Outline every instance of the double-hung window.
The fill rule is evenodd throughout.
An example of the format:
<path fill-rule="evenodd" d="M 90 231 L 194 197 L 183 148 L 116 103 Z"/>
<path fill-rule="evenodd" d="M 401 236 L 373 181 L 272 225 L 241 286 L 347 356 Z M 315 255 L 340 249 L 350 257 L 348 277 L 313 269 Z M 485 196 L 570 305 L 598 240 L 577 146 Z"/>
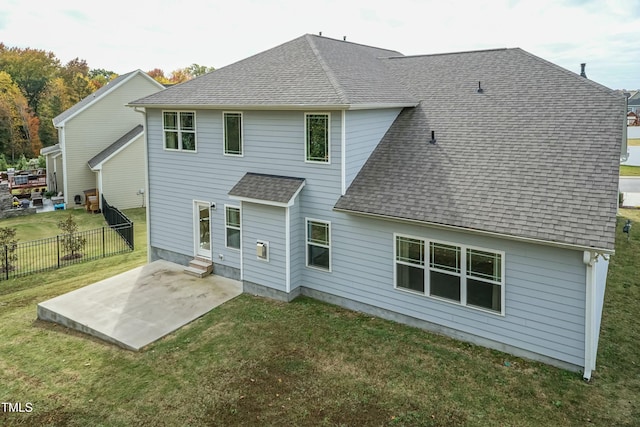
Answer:
<path fill-rule="evenodd" d="M 225 206 L 225 228 L 226 248 L 240 249 L 241 245 L 241 219 L 240 208 L 231 206 Z"/>
<path fill-rule="evenodd" d="M 326 113 L 305 113 L 305 158 L 307 162 L 325 163 L 329 163 L 330 145 L 330 114 Z"/>
<path fill-rule="evenodd" d="M 164 144 L 165 149 L 169 150 L 188 151 L 196 152 L 196 135 L 195 112 L 175 111 L 164 111 L 163 116 Z"/>
<path fill-rule="evenodd" d="M 504 313 L 504 253 L 500 252 L 405 236 L 395 235 L 395 287 L 443 300 L 502 314 Z"/>
<path fill-rule="evenodd" d="M 223 112 L 224 140 L 224 155 L 243 156 L 243 146 L 242 123 L 242 113 L 236 112 Z"/>
<path fill-rule="evenodd" d="M 331 258 L 330 223 L 323 221 L 306 219 L 306 266 L 331 271 Z"/>

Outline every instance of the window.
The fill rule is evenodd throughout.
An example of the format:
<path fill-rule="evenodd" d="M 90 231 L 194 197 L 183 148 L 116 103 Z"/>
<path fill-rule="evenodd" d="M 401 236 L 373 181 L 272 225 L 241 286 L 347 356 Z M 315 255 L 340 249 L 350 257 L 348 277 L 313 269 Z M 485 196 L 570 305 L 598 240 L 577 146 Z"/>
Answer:
<path fill-rule="evenodd" d="M 395 240 L 395 288 L 407 290 L 467 306 L 503 314 L 503 289 L 504 285 L 503 268 L 503 253 L 422 239 L 396 235 Z"/>
<path fill-rule="evenodd" d="M 307 226 L 306 234 L 307 256 L 307 266 L 330 271 L 330 223 L 322 221 L 312 220 L 306 220 Z"/>
<path fill-rule="evenodd" d="M 329 149 L 330 145 L 329 136 L 329 119 L 330 117 L 328 113 L 319 113 L 315 114 L 307 113 L 305 116 L 305 153 L 307 162 L 312 162 L 329 163 Z"/>
<path fill-rule="evenodd" d="M 224 138 L 224 155 L 231 155 L 242 156 L 243 152 L 242 131 L 242 113 L 223 112 Z"/>
<path fill-rule="evenodd" d="M 240 208 L 236 207 L 229 206 L 225 206 L 225 220 L 226 228 L 225 226 L 226 246 L 227 248 L 240 249 L 241 241 L 241 221 Z"/>
<path fill-rule="evenodd" d="M 192 151 L 196 151 L 195 112 L 185 112 L 165 111 L 163 114 L 163 119 L 164 139 L 165 149 L 171 150 Z"/>

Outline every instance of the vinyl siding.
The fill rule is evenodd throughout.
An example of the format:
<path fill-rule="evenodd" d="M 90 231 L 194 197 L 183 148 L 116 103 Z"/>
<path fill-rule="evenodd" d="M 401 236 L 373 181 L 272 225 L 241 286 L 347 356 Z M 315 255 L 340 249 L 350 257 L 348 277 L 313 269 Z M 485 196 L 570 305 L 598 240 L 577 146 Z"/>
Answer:
<path fill-rule="evenodd" d="M 73 203 L 74 196 L 78 194 L 84 199 L 83 191 L 97 186 L 95 173 L 91 171 L 87 163 L 89 160 L 143 121 L 143 115 L 124 105 L 130 101 L 157 92 L 159 88 L 142 75 L 136 75 L 126 82 L 74 117 L 70 118 L 64 125 L 64 140 L 61 146 L 65 152 L 65 163 L 66 184 L 65 197 L 67 203 Z M 139 164 L 143 165 L 143 156 L 138 159 Z"/>
<path fill-rule="evenodd" d="M 292 291 L 301 285 L 302 276 L 305 263 L 305 243 L 304 219 L 301 215 L 301 204 L 298 197 L 297 203 L 293 206 L 289 208 L 290 212 L 290 264 L 291 268 L 290 279 L 290 287 Z"/>
<path fill-rule="evenodd" d="M 345 156 L 346 162 L 346 187 L 349 186 L 371 154 L 402 109 L 384 109 L 382 110 L 369 110 L 347 111 L 345 120 L 346 124 L 345 128 L 346 144 Z"/>
<path fill-rule="evenodd" d="M 285 252 L 285 208 L 242 202 L 243 224 L 243 262 L 243 280 L 263 285 L 281 291 L 286 291 Z M 256 251 L 256 245 L 258 240 L 268 242 L 268 262 L 257 258 Z"/>
<path fill-rule="evenodd" d="M 520 348 L 580 366 L 584 357 L 584 343 L 585 271 L 581 252 L 523 243 L 390 221 L 378 220 L 344 214 L 332 221 L 332 254 L 333 270 L 329 278 L 307 273 L 302 280 L 305 287 L 382 308 L 480 337 Z M 394 233 L 467 245 L 505 252 L 505 317 L 447 302 L 394 289 Z"/>
<path fill-rule="evenodd" d="M 149 181 L 150 246 L 193 256 L 192 201 L 196 199 L 214 202 L 219 206 L 212 214 L 213 255 L 215 263 L 240 268 L 239 252 L 224 248 L 224 204 L 239 205 L 240 201 L 229 198 L 228 193 L 246 172 L 252 172 L 306 178 L 305 186 L 295 202 L 300 205 L 298 215 L 318 216 L 320 212 L 329 212 L 340 193 L 340 157 L 341 115 L 339 111 L 331 111 L 331 164 L 306 163 L 304 147 L 304 111 L 243 111 L 243 157 L 227 156 L 223 155 L 222 110 L 196 110 L 196 125 L 197 153 L 169 151 L 163 149 L 162 110 L 148 109 L 147 114 Z M 300 223 L 292 230 L 299 235 L 304 232 Z M 243 234 L 247 224 L 243 214 Z M 246 249 L 255 254 L 255 241 L 253 247 Z M 303 212 L 305 204 L 310 208 Z"/>
<path fill-rule="evenodd" d="M 142 159 L 144 158 L 144 136 L 140 136 L 116 155 L 104 163 L 102 167 L 102 192 L 109 204 L 121 209 L 126 209 L 138 207 L 142 207 L 144 199 L 142 195 L 138 194 L 138 191 L 145 188 L 145 172 Z"/>

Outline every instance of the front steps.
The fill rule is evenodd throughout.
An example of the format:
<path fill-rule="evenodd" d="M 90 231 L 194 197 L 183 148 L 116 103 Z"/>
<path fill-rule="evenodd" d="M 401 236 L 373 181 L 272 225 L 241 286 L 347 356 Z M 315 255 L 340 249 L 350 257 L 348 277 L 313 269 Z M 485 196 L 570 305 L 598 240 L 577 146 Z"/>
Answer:
<path fill-rule="evenodd" d="M 196 257 L 189 262 L 189 266 L 185 267 L 184 270 L 185 273 L 196 277 L 202 278 L 209 275 L 213 274 L 213 265 L 212 261 L 205 258 L 200 257 Z"/>

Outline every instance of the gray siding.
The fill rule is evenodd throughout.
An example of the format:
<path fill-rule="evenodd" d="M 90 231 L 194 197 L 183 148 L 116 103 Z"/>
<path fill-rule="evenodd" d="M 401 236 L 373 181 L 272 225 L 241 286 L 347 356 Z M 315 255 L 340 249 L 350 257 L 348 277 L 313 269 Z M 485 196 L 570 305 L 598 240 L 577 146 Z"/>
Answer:
<path fill-rule="evenodd" d="M 582 252 L 572 251 L 431 228 L 397 222 L 377 220 L 343 214 L 332 221 L 332 273 L 319 274 L 306 269 L 302 285 L 309 288 L 385 309 L 483 338 L 499 342 L 573 364 L 581 367 L 584 356 L 584 306 L 585 269 L 582 260 Z M 505 252 L 505 317 L 395 289 L 393 280 L 394 266 L 393 241 L 395 232 L 413 236 L 481 247 Z"/>
<path fill-rule="evenodd" d="M 369 110 L 347 111 L 345 120 L 346 122 L 345 128 L 346 142 L 345 156 L 346 162 L 346 188 L 350 185 L 370 155 L 387 131 L 402 109 L 385 109 L 383 110 Z"/>
<path fill-rule="evenodd" d="M 305 234 L 303 220 L 301 216 L 301 205 L 300 207 L 299 197 L 295 205 L 289 208 L 290 224 L 290 260 L 291 264 L 290 287 L 292 291 L 301 285 L 302 278 L 305 262 L 305 243 L 304 245 Z"/>
<path fill-rule="evenodd" d="M 147 117 L 149 179 L 149 204 L 150 242 L 152 247 L 192 256 L 194 252 L 193 235 L 193 200 L 209 201 L 217 203 L 217 209 L 212 212 L 212 256 L 216 263 L 240 269 L 240 251 L 224 248 L 224 204 L 239 205 L 239 201 L 231 199 L 226 194 L 246 172 L 252 172 L 305 178 L 307 183 L 295 203 L 307 207 L 307 211 L 298 214 L 316 217 L 324 216 L 319 212 L 329 212 L 340 193 L 341 149 L 341 112 L 331 111 L 331 164 L 314 164 L 305 162 L 304 147 L 304 112 L 300 111 L 243 111 L 243 157 L 224 156 L 223 151 L 222 110 L 196 110 L 197 153 L 169 151 L 163 150 L 162 110 L 148 109 Z M 292 233 L 301 233 L 299 228 Z"/>
<path fill-rule="evenodd" d="M 285 238 L 285 208 L 242 202 L 243 223 L 242 244 L 244 249 L 243 254 L 243 280 L 263 285 L 281 291 L 286 291 L 286 282 L 285 255 L 286 251 Z M 258 259 L 256 252 L 256 244 L 258 240 L 268 242 L 268 261 Z"/>

